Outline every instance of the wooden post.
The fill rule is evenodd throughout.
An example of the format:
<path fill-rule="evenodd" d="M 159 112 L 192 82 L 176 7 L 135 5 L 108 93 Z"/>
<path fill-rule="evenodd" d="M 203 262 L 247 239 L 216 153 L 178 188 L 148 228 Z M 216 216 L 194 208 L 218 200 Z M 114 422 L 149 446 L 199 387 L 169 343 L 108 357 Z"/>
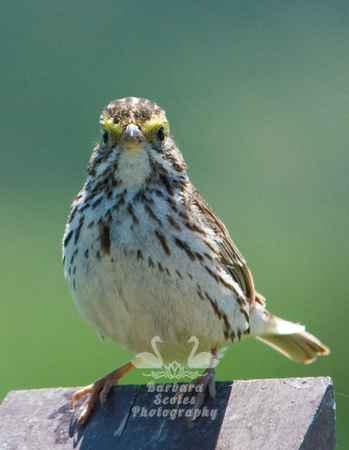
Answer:
<path fill-rule="evenodd" d="M 113 387 L 102 410 L 98 402 L 86 426 L 81 427 L 73 437 L 74 426 L 79 408 L 74 415 L 70 405 L 72 396 L 77 388 L 64 388 L 21 391 L 13 391 L 8 394 L 0 408 L 0 448 L 17 449 L 115 449 L 235 449 L 240 450 L 307 449 L 326 450 L 335 448 L 335 406 L 332 380 L 328 377 L 310 378 L 276 379 L 223 382 L 216 382 L 216 402 L 207 397 L 199 411 L 194 412 L 198 416 L 195 421 L 188 421 L 188 416 L 193 413 L 192 406 L 195 392 L 187 393 L 178 407 L 170 403 L 175 389 L 183 384 L 153 385 L 124 385 Z"/>

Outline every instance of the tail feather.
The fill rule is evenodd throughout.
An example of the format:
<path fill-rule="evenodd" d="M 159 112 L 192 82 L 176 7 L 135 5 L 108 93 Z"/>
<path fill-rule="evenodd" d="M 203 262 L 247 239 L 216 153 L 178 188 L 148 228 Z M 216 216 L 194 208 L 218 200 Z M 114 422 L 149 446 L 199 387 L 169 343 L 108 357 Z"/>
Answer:
<path fill-rule="evenodd" d="M 315 360 L 318 355 L 325 355 L 329 354 L 329 349 L 325 346 L 316 338 L 305 330 L 294 334 L 274 335 L 263 335 L 263 337 L 257 336 L 257 338 L 279 351 L 294 361 L 307 364 Z"/>
<path fill-rule="evenodd" d="M 316 337 L 305 331 L 305 327 L 282 319 L 271 314 L 260 305 L 256 305 L 250 317 L 251 335 L 271 346 L 296 362 L 309 363 L 315 360 L 318 355 L 325 355 L 329 354 L 329 349 L 319 341 Z"/>

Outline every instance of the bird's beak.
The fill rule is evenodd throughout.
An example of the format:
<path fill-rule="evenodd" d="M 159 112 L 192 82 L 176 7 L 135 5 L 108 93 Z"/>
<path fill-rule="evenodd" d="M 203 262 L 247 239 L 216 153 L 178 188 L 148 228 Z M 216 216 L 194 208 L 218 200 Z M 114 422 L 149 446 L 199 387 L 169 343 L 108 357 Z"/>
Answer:
<path fill-rule="evenodd" d="M 123 134 L 122 139 L 124 142 L 126 147 L 139 147 L 140 144 L 144 141 L 144 137 L 142 132 L 138 126 L 132 123 L 131 124 L 127 126 Z"/>

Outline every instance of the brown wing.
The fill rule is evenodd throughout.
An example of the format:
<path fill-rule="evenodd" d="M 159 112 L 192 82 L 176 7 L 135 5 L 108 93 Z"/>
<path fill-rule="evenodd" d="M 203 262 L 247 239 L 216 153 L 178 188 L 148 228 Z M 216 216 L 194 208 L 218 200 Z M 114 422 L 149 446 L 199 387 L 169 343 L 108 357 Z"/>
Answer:
<path fill-rule="evenodd" d="M 211 208 L 195 189 L 193 191 L 194 201 L 195 205 L 199 208 L 200 212 L 207 218 L 207 225 L 213 230 L 217 237 L 217 241 L 220 251 L 221 261 L 228 272 L 240 286 L 245 295 L 250 299 L 262 302 L 263 297 L 255 292 L 253 280 L 251 273 L 243 257 L 231 239 L 225 226 L 222 222 L 216 215 Z"/>

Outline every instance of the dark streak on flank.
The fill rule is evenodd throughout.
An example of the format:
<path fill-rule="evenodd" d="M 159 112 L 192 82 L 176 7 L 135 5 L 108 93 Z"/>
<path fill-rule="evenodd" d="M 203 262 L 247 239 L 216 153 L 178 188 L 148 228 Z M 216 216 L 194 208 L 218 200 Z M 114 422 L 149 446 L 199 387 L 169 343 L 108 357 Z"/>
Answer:
<path fill-rule="evenodd" d="M 169 247 L 168 246 L 166 236 L 161 233 L 157 230 L 155 230 L 155 234 L 158 239 L 160 242 L 164 250 L 164 251 L 167 256 L 171 255 L 171 252 Z"/>
<path fill-rule="evenodd" d="M 124 197 L 122 194 L 119 201 L 119 206 L 121 206 L 125 205 L 126 202 Z"/>
<path fill-rule="evenodd" d="M 246 299 L 240 296 L 239 296 L 237 300 L 238 303 L 240 307 L 246 306 L 247 302 Z"/>
<path fill-rule="evenodd" d="M 140 189 L 134 196 L 132 201 L 135 203 L 135 202 L 146 201 L 145 192 L 144 194 L 144 189 Z"/>
<path fill-rule="evenodd" d="M 155 215 L 153 211 L 149 205 L 150 204 L 145 204 L 144 206 L 145 210 L 149 216 L 151 218 L 155 221 L 160 225 L 162 226 L 162 221 Z"/>
<path fill-rule="evenodd" d="M 204 297 L 202 293 L 202 290 L 199 284 L 197 282 L 197 292 L 201 300 L 204 300 Z"/>
<path fill-rule="evenodd" d="M 143 259 L 143 255 L 140 249 L 139 251 L 138 249 L 137 254 L 137 261 L 143 261 L 144 257 Z"/>
<path fill-rule="evenodd" d="M 85 216 L 82 216 L 79 221 L 79 225 L 75 231 L 75 237 L 74 244 L 77 244 L 77 242 L 79 238 L 81 229 L 83 225 L 85 218 Z"/>
<path fill-rule="evenodd" d="M 223 277 L 219 276 L 218 275 L 219 282 L 221 282 L 225 287 L 231 291 L 233 291 L 239 298 L 240 296 L 241 295 L 237 292 L 235 287 L 227 282 Z"/>
<path fill-rule="evenodd" d="M 229 337 L 229 332 L 231 328 L 231 326 L 229 322 L 228 318 L 226 314 L 224 314 L 223 317 L 224 322 L 225 326 L 225 338 L 228 340 L 230 336 Z"/>
<path fill-rule="evenodd" d="M 206 291 L 205 294 L 206 297 L 209 301 L 214 310 L 215 313 L 218 317 L 220 319 L 222 318 L 222 314 L 218 306 L 218 305 L 217 301 L 212 299 L 208 294 Z"/>
<path fill-rule="evenodd" d="M 185 225 L 188 229 L 192 231 L 197 232 L 203 235 L 206 235 L 206 233 L 204 229 L 196 224 L 192 222 L 187 221 L 187 217 L 183 217 L 186 219 Z"/>
<path fill-rule="evenodd" d="M 157 195 L 159 197 L 163 197 L 164 196 L 163 192 L 159 189 L 155 189 L 155 191 L 154 191 Z"/>
<path fill-rule="evenodd" d="M 74 209 L 73 208 L 70 214 L 68 222 L 71 223 L 73 220 L 75 215 L 78 210 L 78 206 L 75 206 Z"/>
<path fill-rule="evenodd" d="M 195 254 L 197 258 L 200 262 L 202 262 L 204 258 L 203 257 L 200 253 L 196 252 L 195 253 Z"/>
<path fill-rule="evenodd" d="M 124 191 L 121 193 L 117 194 L 115 198 L 116 202 L 113 207 L 113 209 L 114 211 L 118 209 L 126 203 L 124 198 L 127 193 L 127 191 L 125 188 Z"/>
<path fill-rule="evenodd" d="M 110 209 L 106 212 L 105 217 L 106 221 L 109 223 L 113 222 L 112 221 L 112 214 Z"/>
<path fill-rule="evenodd" d="M 98 198 L 91 206 L 92 209 L 95 209 L 102 201 L 103 196 L 102 198 L 102 196 Z"/>
<path fill-rule="evenodd" d="M 64 240 L 64 246 L 65 248 L 68 244 L 73 234 L 73 233 L 72 229 L 67 235 Z"/>
<path fill-rule="evenodd" d="M 180 226 L 171 215 L 168 215 L 167 218 L 170 225 L 174 228 L 179 231 L 181 231 L 181 227 Z"/>
<path fill-rule="evenodd" d="M 166 199 L 169 204 L 174 212 L 177 213 L 178 213 L 178 210 L 176 202 L 174 198 L 170 196 L 169 195 Z"/>
<path fill-rule="evenodd" d="M 220 310 L 217 301 L 212 299 L 209 294 L 205 291 L 205 296 L 209 301 L 214 311 L 214 312 L 218 317 L 218 318 L 223 320 L 225 329 L 223 332 L 226 340 L 228 340 L 230 337 L 229 331 L 231 330 L 231 326 L 228 319 L 227 315 Z M 201 292 L 201 289 L 197 291 L 200 298 L 202 298 Z"/>
<path fill-rule="evenodd" d="M 189 221 L 189 216 L 186 210 L 181 209 L 181 210 L 178 211 L 178 213 L 184 220 Z"/>
<path fill-rule="evenodd" d="M 78 249 L 76 249 L 73 254 L 70 262 L 71 266 L 73 264 L 75 256 L 78 254 Z"/>
<path fill-rule="evenodd" d="M 87 207 L 88 209 L 90 205 L 89 202 L 86 202 L 79 210 L 79 214 L 81 214 Z"/>
<path fill-rule="evenodd" d="M 206 270 L 209 274 L 209 275 L 213 277 L 218 284 L 220 281 L 219 277 L 214 273 L 211 269 L 204 265 L 204 266 Z"/>
<path fill-rule="evenodd" d="M 170 180 L 170 178 L 166 172 L 164 173 L 160 173 L 159 175 L 160 181 L 164 184 L 169 195 L 172 196 L 174 195 L 174 193 Z"/>
<path fill-rule="evenodd" d="M 101 251 L 104 253 L 109 255 L 110 253 L 111 242 L 110 237 L 110 230 L 108 226 L 101 220 L 100 219 L 98 223 L 99 227 L 99 238 L 101 245 Z"/>
<path fill-rule="evenodd" d="M 139 221 L 134 212 L 134 209 L 131 203 L 129 203 L 127 207 L 127 210 L 128 212 L 131 216 L 134 224 L 137 225 L 139 224 Z"/>
<path fill-rule="evenodd" d="M 176 245 L 182 250 L 184 250 L 189 258 L 193 261 L 197 260 L 196 259 L 196 257 L 194 253 L 190 248 L 188 244 L 178 238 L 176 238 L 175 241 Z"/>
<path fill-rule="evenodd" d="M 219 255 L 219 251 L 217 251 L 217 250 L 208 240 L 204 239 L 203 240 L 204 244 L 217 255 Z"/>

